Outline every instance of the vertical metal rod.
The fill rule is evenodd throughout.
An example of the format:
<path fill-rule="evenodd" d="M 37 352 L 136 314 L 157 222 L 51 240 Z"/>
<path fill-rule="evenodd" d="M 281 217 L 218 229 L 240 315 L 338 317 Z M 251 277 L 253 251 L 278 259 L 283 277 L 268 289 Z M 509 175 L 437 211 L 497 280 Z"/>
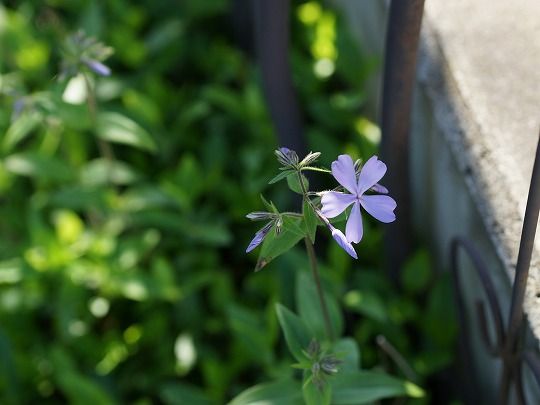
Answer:
<path fill-rule="evenodd" d="M 504 349 L 506 359 L 504 363 L 501 379 L 501 401 L 506 402 L 508 397 L 509 383 L 515 375 L 515 362 L 510 360 L 516 353 L 517 346 L 524 314 L 523 309 L 523 304 L 533 248 L 540 210 L 540 137 L 539 137 L 533 169 L 523 226 L 515 273 L 509 317 L 507 333 L 507 338 Z"/>
<path fill-rule="evenodd" d="M 396 278 L 400 268 L 411 249 L 410 189 L 409 158 L 409 138 L 412 98 L 416 66 L 418 43 L 423 12 L 424 0 L 392 0 L 387 26 L 383 86 L 382 115 L 381 119 L 382 135 L 382 155 L 389 168 L 386 180 L 398 203 L 398 210 L 399 220 L 389 225 L 386 229 L 386 243 L 388 251 L 390 273 Z"/>
<path fill-rule="evenodd" d="M 289 18 L 290 0 L 256 0 L 255 5 L 256 45 L 264 93 L 269 109 L 270 115 L 275 126 L 280 146 L 286 146 L 296 151 L 303 156 L 307 151 L 306 143 L 303 134 L 303 128 L 301 114 L 293 84 L 291 71 L 289 63 L 289 41 L 290 37 Z"/>

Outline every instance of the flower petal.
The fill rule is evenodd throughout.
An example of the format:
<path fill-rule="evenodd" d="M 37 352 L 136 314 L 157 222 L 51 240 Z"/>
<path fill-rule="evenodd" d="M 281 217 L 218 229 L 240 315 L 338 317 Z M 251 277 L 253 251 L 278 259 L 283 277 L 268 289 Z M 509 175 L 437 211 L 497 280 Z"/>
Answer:
<path fill-rule="evenodd" d="M 342 248 L 351 256 L 356 259 L 358 258 L 358 257 L 351 243 L 347 241 L 347 239 L 343 233 L 339 230 L 331 226 L 332 236 L 337 243 Z"/>
<path fill-rule="evenodd" d="M 393 212 L 397 205 L 394 199 L 388 196 L 384 195 L 364 195 L 360 197 L 360 202 L 363 208 L 371 215 L 380 221 L 384 223 L 388 223 L 392 222 L 397 218 Z"/>
<path fill-rule="evenodd" d="M 357 190 L 356 177 L 353 160 L 349 155 L 340 155 L 336 161 L 333 161 L 331 167 L 333 175 L 340 184 L 353 194 L 356 194 Z"/>
<path fill-rule="evenodd" d="M 360 196 L 362 194 L 373 186 L 383 177 L 387 170 L 387 166 L 382 161 L 378 160 L 377 156 L 372 156 L 364 165 L 362 168 L 359 176 L 357 189 Z"/>
<path fill-rule="evenodd" d="M 356 197 L 354 195 L 338 192 L 331 191 L 323 193 L 321 200 L 322 206 L 321 212 L 324 216 L 328 218 L 332 218 L 337 216 L 341 214 L 347 207 L 355 201 Z"/>
<path fill-rule="evenodd" d="M 346 225 L 346 232 L 345 234 L 348 241 L 354 243 L 359 243 L 362 238 L 363 234 L 362 221 L 360 210 L 360 206 L 358 202 L 355 202 L 353 206 Z"/>
<path fill-rule="evenodd" d="M 274 222 L 270 222 L 267 224 L 257 232 L 252 240 L 246 250 L 246 253 L 248 253 L 257 247 L 264 239 L 272 227 Z"/>
<path fill-rule="evenodd" d="M 379 194 L 388 194 L 389 192 L 389 190 L 384 186 L 378 183 L 377 183 L 372 187 L 371 186 L 370 190 Z"/>

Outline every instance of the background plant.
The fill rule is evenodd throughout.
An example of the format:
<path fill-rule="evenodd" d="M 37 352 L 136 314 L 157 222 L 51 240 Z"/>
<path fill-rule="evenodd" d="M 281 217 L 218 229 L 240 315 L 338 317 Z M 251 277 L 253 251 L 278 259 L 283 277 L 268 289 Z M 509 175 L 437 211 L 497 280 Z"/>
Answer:
<path fill-rule="evenodd" d="M 278 301 L 302 314 L 303 310 L 295 304 L 300 278 L 309 267 L 305 257 L 294 251 L 273 261 L 271 271 L 249 272 L 256 264 L 243 253 L 254 231 L 243 215 L 261 204 L 258 196 L 273 173 L 275 140 L 258 85 L 256 70 L 250 56 L 235 45 L 227 1 L 186 0 L 174 5 L 163 2 L 115 0 L 106 2 L 59 0 L 52 2 L 7 1 L 0 8 L 0 150 L 1 237 L 0 254 L 0 392 L 2 403 L 56 403 L 68 400 L 75 403 L 224 403 L 254 384 L 289 376 L 296 372 L 279 332 L 274 303 Z M 434 275 L 426 253 L 419 253 L 404 271 L 404 291 L 397 291 L 381 272 L 380 228 L 367 220 L 358 271 L 340 248 L 320 235 L 322 283 L 334 297 L 343 297 L 346 332 L 361 346 L 361 366 L 400 372 L 374 340 L 380 333 L 404 356 L 417 374 L 419 384 L 451 363 L 452 333 L 448 332 L 449 303 L 447 283 Z M 294 4 L 292 57 L 294 72 L 307 123 L 307 136 L 311 149 L 322 151 L 321 164 L 328 167 L 333 158 L 343 152 L 366 159 L 376 151 L 379 131 L 362 112 L 365 100 L 362 83 L 378 63 L 358 52 L 337 16 L 316 2 Z M 102 78 L 83 67 L 95 91 L 98 116 L 94 119 L 79 85 L 78 100 L 66 98 L 66 89 L 74 76 L 60 78 L 66 38 L 80 30 L 115 50 L 104 62 L 113 72 Z M 268 198 L 287 210 L 295 204 L 276 187 L 265 191 Z"/>

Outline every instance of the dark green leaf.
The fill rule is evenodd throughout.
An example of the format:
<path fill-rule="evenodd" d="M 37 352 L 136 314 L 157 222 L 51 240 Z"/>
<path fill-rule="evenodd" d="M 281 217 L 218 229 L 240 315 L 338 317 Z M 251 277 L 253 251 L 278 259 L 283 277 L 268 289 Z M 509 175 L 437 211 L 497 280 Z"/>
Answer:
<path fill-rule="evenodd" d="M 303 194 L 302 186 L 301 186 L 298 175 L 295 171 L 294 173 L 288 175 L 287 178 L 287 182 L 290 189 L 294 192 L 299 194 Z M 304 186 L 304 187 L 307 191 L 309 188 L 309 183 L 306 177 L 302 174 L 299 175 L 301 176 Z"/>
<path fill-rule="evenodd" d="M 330 405 L 332 396 L 332 387 L 326 380 L 321 387 L 317 387 L 313 381 L 313 380 L 306 384 L 306 380 L 305 378 L 303 388 L 303 397 L 306 405 Z M 311 376 L 311 371 L 308 371 L 304 374 Z"/>
<path fill-rule="evenodd" d="M 353 290 L 347 293 L 344 298 L 344 303 L 346 307 L 380 322 L 386 321 L 388 316 L 386 307 L 382 299 L 374 292 L 368 291 Z"/>
<path fill-rule="evenodd" d="M 160 388 L 159 395 L 162 401 L 167 405 L 208 405 L 213 404 L 201 388 L 185 383 L 175 382 L 166 384 Z"/>
<path fill-rule="evenodd" d="M 274 231 L 269 232 L 264 241 L 260 252 L 258 262 L 255 270 L 257 271 L 261 269 L 278 256 L 286 252 L 297 244 L 301 239 L 305 237 L 305 233 L 301 226 L 301 218 L 293 218 L 285 216 L 283 218 L 282 231 L 278 234 Z"/>
<path fill-rule="evenodd" d="M 277 303 L 276 306 L 276 310 L 279 322 L 284 334 L 287 345 L 292 355 L 301 363 L 306 359 L 304 352 L 308 347 L 313 337 L 312 333 L 302 319 L 281 304 Z"/>
<path fill-rule="evenodd" d="M 304 201 L 303 206 L 303 216 L 307 234 L 314 245 L 315 239 L 318 222 L 318 218 L 311 205 L 306 201 Z"/>
<path fill-rule="evenodd" d="M 359 371 L 360 363 L 360 355 L 357 344 L 355 340 L 351 338 L 343 338 L 335 343 L 333 349 L 333 353 L 337 358 L 343 362 L 339 367 L 339 373 L 344 372 L 345 373 L 350 372 Z"/>
<path fill-rule="evenodd" d="M 429 255 L 425 249 L 417 251 L 406 263 L 401 274 L 402 284 L 406 290 L 412 293 L 417 293 L 423 291 L 427 288 L 432 276 Z"/>
<path fill-rule="evenodd" d="M 268 182 L 268 184 L 273 184 L 285 178 L 294 172 L 290 170 L 286 170 L 284 171 L 283 171 L 277 175 Z"/>
<path fill-rule="evenodd" d="M 402 396 L 407 396 L 417 398 L 424 396 L 424 392 L 421 388 L 410 382 L 400 380 L 383 373 L 367 371 L 359 371 L 350 373 L 338 373 L 331 381 L 333 389 L 332 394 L 332 405 L 354 405 L 370 403 L 381 399 Z"/>
<path fill-rule="evenodd" d="M 296 288 L 296 303 L 299 314 L 303 320 L 315 334 L 320 341 L 328 338 L 326 331 L 326 327 L 317 288 L 312 278 L 306 272 L 300 271 L 297 273 Z M 343 322 L 340 310 L 334 298 L 329 293 L 324 293 L 326 303 L 328 308 L 334 336 L 340 336 L 343 326 Z"/>
<path fill-rule="evenodd" d="M 263 404 L 268 405 L 303 405 L 301 387 L 300 383 L 292 380 L 284 380 L 275 382 L 260 384 L 246 390 L 233 399 L 228 405 L 259 405 Z"/>

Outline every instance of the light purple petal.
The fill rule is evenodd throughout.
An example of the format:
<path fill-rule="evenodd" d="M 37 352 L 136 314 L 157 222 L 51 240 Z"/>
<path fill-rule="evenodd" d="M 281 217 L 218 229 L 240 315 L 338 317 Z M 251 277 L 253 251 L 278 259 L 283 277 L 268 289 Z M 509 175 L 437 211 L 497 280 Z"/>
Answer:
<path fill-rule="evenodd" d="M 355 195 L 338 192 L 330 191 L 324 193 L 321 199 L 322 207 L 321 211 L 324 216 L 328 218 L 332 218 L 337 216 L 341 214 L 347 207 L 355 201 L 356 197 Z"/>
<path fill-rule="evenodd" d="M 356 177 L 353 160 L 349 155 L 340 155 L 336 161 L 333 161 L 331 167 L 333 175 L 340 184 L 353 194 L 356 194 L 357 188 Z"/>
<path fill-rule="evenodd" d="M 358 258 L 358 257 L 351 243 L 347 241 L 347 239 L 343 233 L 339 230 L 331 226 L 332 236 L 337 243 L 342 248 L 351 256 L 356 259 Z"/>
<path fill-rule="evenodd" d="M 360 195 L 372 187 L 383 177 L 387 170 L 386 165 L 382 161 L 378 160 L 377 156 L 372 156 L 364 165 L 361 170 L 358 181 L 358 194 Z"/>
<path fill-rule="evenodd" d="M 388 194 L 389 192 L 389 190 L 381 184 L 378 183 L 371 187 L 370 190 L 380 194 Z"/>
<path fill-rule="evenodd" d="M 105 65 L 98 61 L 89 59 L 91 60 L 84 60 L 85 64 L 92 70 L 96 73 L 102 76 L 108 76 L 112 73 L 109 67 Z"/>
<path fill-rule="evenodd" d="M 355 243 L 359 243 L 362 238 L 363 234 L 362 221 L 360 210 L 360 206 L 358 202 L 355 202 L 353 206 L 346 225 L 346 237 L 349 242 Z"/>
<path fill-rule="evenodd" d="M 257 232 L 252 240 L 246 250 L 246 253 L 248 253 L 257 247 L 264 239 L 272 227 L 273 223 L 274 222 L 271 222 L 267 224 Z"/>
<path fill-rule="evenodd" d="M 397 218 L 393 212 L 397 205 L 394 199 L 388 196 L 384 195 L 364 195 L 360 198 L 360 202 L 363 208 L 371 215 L 380 221 L 384 223 L 388 223 L 392 222 Z"/>

